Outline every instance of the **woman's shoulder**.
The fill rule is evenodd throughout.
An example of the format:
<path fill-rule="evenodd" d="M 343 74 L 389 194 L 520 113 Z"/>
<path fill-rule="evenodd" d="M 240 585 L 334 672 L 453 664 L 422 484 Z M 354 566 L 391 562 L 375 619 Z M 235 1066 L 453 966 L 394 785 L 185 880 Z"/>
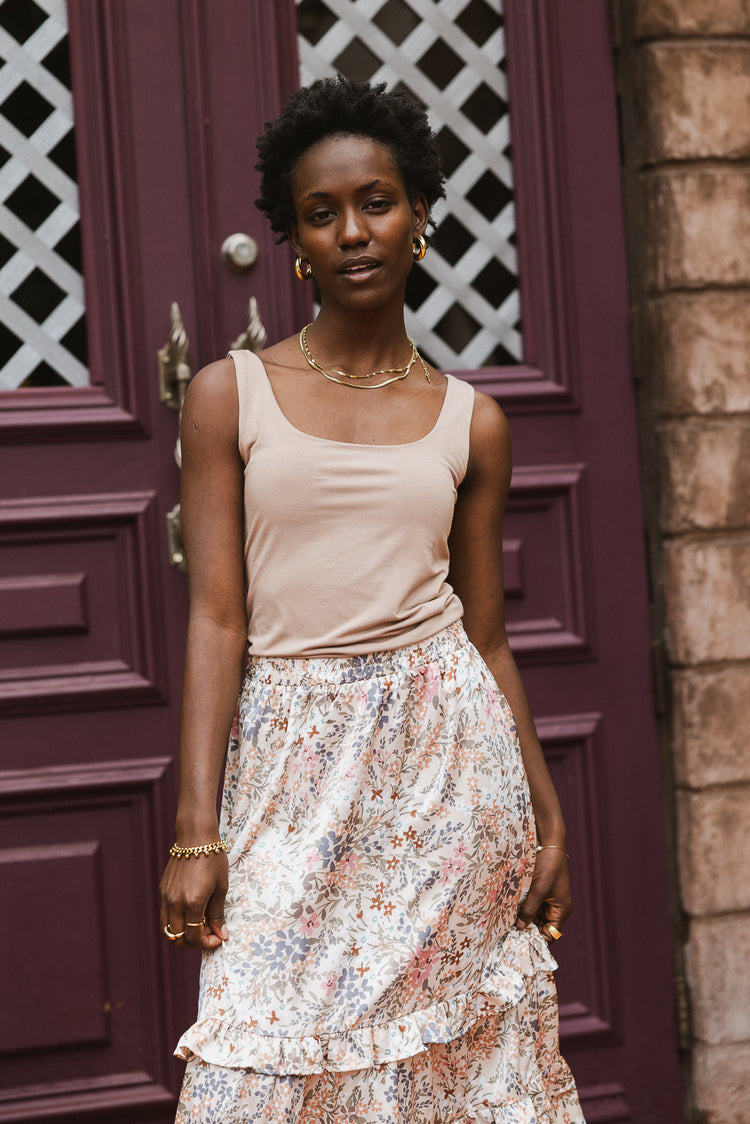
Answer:
<path fill-rule="evenodd" d="M 506 477 L 510 472 L 512 463 L 512 445 L 510 428 L 506 415 L 494 398 L 476 390 L 470 430 L 469 464 L 467 471 L 467 478 L 494 476 Z"/>
<path fill-rule="evenodd" d="M 200 430 L 218 437 L 237 435 L 238 398 L 234 362 L 227 357 L 208 364 L 197 372 L 188 385 L 182 412 L 181 430 L 191 429 L 195 434 Z"/>
<path fill-rule="evenodd" d="M 495 443 L 500 439 L 509 439 L 510 435 L 509 423 L 504 412 L 496 400 L 489 395 L 475 389 L 471 428 L 471 440 L 481 443 L 488 442 Z"/>
<path fill-rule="evenodd" d="M 229 394 L 236 385 L 235 364 L 229 356 L 209 363 L 199 370 L 191 380 L 188 387 L 188 392 L 193 399 L 199 397 L 209 402 L 215 398 L 220 398 Z"/>

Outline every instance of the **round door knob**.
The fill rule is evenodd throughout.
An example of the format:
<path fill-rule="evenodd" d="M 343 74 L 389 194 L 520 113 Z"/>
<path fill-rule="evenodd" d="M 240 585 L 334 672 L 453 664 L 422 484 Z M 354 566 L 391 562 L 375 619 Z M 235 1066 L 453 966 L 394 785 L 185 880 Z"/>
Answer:
<path fill-rule="evenodd" d="M 222 257 L 228 268 L 233 272 L 242 274 L 248 272 L 255 263 L 258 257 L 258 245 L 252 237 L 244 233 L 236 233 L 229 236 L 222 245 Z"/>

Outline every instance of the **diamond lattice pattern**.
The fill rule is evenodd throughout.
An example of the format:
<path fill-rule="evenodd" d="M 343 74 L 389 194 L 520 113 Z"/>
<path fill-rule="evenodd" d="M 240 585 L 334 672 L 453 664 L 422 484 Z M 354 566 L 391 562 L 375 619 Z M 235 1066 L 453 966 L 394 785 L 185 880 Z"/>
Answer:
<path fill-rule="evenodd" d="M 0 389 L 45 385 L 88 385 L 83 282 L 81 269 L 79 218 L 67 34 L 67 12 L 64 0 L 4 0 L 0 4 L 0 298 L 3 307 L 0 329 Z"/>
<path fill-rule="evenodd" d="M 522 346 L 506 77 L 503 68 L 505 52 L 501 0 L 297 0 L 301 84 L 336 73 L 371 81 L 382 81 L 411 93 L 426 109 L 438 137 L 446 175 L 447 200 L 435 209 L 436 228 L 427 257 L 412 274 L 407 292 L 407 328 L 437 366 L 470 368 L 517 363 L 522 359 Z"/>

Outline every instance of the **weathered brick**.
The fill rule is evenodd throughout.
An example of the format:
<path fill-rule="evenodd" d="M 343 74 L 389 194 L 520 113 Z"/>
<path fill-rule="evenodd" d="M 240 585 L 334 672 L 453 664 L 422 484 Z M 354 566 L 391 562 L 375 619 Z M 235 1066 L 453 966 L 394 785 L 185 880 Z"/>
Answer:
<path fill-rule="evenodd" d="M 691 995 L 694 1032 L 700 1042 L 710 1045 L 744 1043 L 750 1040 L 750 942 L 747 938 L 750 912 L 692 921 L 686 952 L 687 977 Z M 738 870 L 737 877 L 746 877 L 746 872 Z"/>
<path fill-rule="evenodd" d="M 687 914 L 694 917 L 750 909 L 750 878 L 746 875 L 750 867 L 750 833 L 747 828 L 750 818 L 750 785 L 720 788 L 697 793 L 685 792 L 678 793 L 678 842 L 680 877 L 683 904 Z"/>
<path fill-rule="evenodd" d="M 710 671 L 694 670 L 675 672 L 672 678 L 673 718 L 673 741 L 676 781 L 680 784 L 696 788 L 712 785 L 750 782 L 750 662 Z"/>
<path fill-rule="evenodd" d="M 637 53 L 636 74 L 636 102 L 639 118 L 640 160 L 644 163 L 702 158 L 744 158 L 750 154 L 750 43 L 740 41 L 715 43 L 688 41 L 656 42 L 645 46 Z"/>
<path fill-rule="evenodd" d="M 750 412 L 750 378 L 748 374 L 748 357 L 750 353 L 750 292 L 710 292 L 668 295 L 650 302 L 648 317 L 652 338 L 651 361 L 656 407 L 660 412 L 669 414 Z"/>
<path fill-rule="evenodd" d="M 694 1094 L 699 1117 L 703 1124 L 748 1124 L 750 1113 L 748 1109 L 748 1080 L 750 1073 L 750 1041 L 734 1045 L 714 1046 L 697 1046 L 693 1059 L 693 1072 Z"/>
<path fill-rule="evenodd" d="M 671 421 L 661 427 L 659 436 L 662 490 L 661 521 L 664 530 L 674 532 L 698 529 L 750 529 L 750 421 L 738 418 L 726 421 L 710 421 L 702 419 Z"/>
<path fill-rule="evenodd" d="M 700 288 L 711 285 L 731 286 L 750 283 L 750 172 L 745 168 L 727 167 L 701 168 L 684 171 L 659 172 L 644 178 L 644 191 L 648 280 L 651 287 L 659 291 L 677 288 Z"/>
<path fill-rule="evenodd" d="M 694 665 L 700 663 L 750 659 L 750 535 L 736 535 L 732 537 L 672 540 L 665 544 L 665 574 L 669 649 L 672 662 L 682 665 Z"/>
<path fill-rule="evenodd" d="M 636 0 L 635 11 L 635 33 L 640 38 L 677 34 L 692 35 L 720 35 L 736 33 L 743 34 L 750 33 L 750 0 Z"/>

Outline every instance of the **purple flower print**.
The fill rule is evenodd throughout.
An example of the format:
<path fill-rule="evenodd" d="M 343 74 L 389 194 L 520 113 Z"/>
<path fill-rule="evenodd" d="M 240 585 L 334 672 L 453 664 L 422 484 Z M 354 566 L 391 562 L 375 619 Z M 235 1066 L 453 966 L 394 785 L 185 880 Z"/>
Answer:
<path fill-rule="evenodd" d="M 304 961 L 310 948 L 310 943 L 305 936 L 294 932 L 294 928 L 287 931 L 278 930 L 276 934 L 276 945 L 274 951 L 275 967 L 283 969 L 289 963 L 294 964 Z"/>
<path fill-rule="evenodd" d="M 249 947 L 255 957 L 265 960 L 273 956 L 274 943 L 265 933 L 260 933 L 257 938 L 249 943 Z M 245 964 L 249 968 L 250 964 Z"/>
<path fill-rule="evenodd" d="M 335 831 L 331 830 L 318 841 L 318 852 L 324 864 L 324 868 L 333 871 L 346 852 L 346 846 L 343 835 L 338 835 Z"/>
<path fill-rule="evenodd" d="M 350 1014 L 362 1015 L 370 1008 L 368 1000 L 373 991 L 372 985 L 368 984 L 365 977 L 354 968 L 343 969 L 338 978 L 335 998 L 346 1002 Z"/>

